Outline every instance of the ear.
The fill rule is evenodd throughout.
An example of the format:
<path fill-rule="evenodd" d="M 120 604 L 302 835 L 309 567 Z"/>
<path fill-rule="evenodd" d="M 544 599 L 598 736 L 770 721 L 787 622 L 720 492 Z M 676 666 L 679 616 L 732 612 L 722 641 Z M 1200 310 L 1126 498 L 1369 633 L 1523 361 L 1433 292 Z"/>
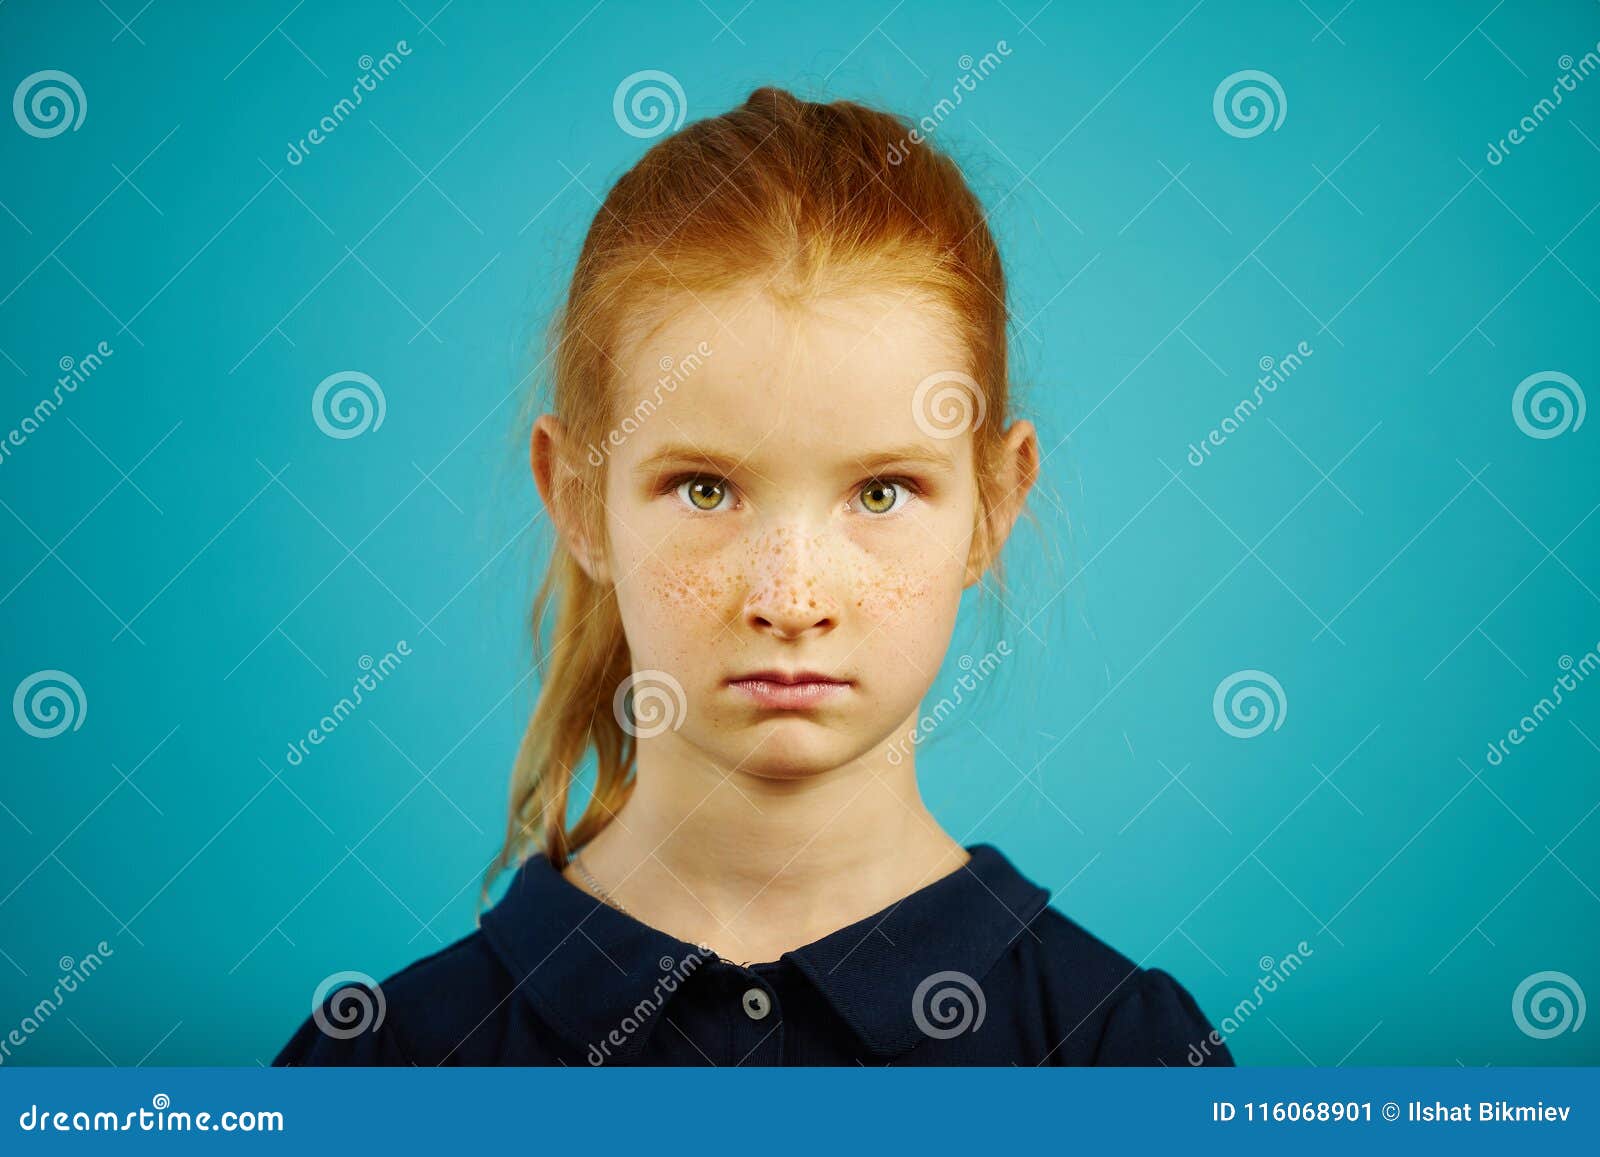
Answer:
<path fill-rule="evenodd" d="M 585 486 L 597 484 L 600 476 L 594 472 L 585 472 L 573 454 L 571 439 L 560 421 L 551 413 L 539 416 L 533 427 L 530 449 L 530 461 L 535 481 L 551 522 L 562 542 L 590 578 L 600 584 L 610 583 L 609 572 L 603 552 L 590 541 L 577 500 Z"/>
<path fill-rule="evenodd" d="M 1039 474 L 1040 458 L 1037 434 L 1031 422 L 1017 420 L 1009 428 L 1004 442 L 997 455 L 993 481 L 996 495 L 993 506 L 980 522 L 972 541 L 963 589 L 978 583 L 999 556 Z"/>

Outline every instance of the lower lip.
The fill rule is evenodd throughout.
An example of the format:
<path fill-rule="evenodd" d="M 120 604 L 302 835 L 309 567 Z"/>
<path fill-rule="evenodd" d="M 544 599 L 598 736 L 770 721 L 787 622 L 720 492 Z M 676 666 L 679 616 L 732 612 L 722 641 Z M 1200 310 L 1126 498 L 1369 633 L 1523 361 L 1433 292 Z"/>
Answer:
<path fill-rule="evenodd" d="M 821 705 L 837 698 L 850 688 L 851 684 L 840 682 L 806 682 L 787 684 L 759 679 L 746 679 L 729 681 L 730 688 L 749 696 L 758 706 L 781 709 L 799 709 Z"/>

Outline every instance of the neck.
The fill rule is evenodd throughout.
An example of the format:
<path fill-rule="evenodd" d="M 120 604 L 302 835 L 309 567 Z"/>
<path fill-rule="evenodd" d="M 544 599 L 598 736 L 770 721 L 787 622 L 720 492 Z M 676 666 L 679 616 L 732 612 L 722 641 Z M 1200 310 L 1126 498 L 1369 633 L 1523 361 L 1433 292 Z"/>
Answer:
<path fill-rule="evenodd" d="M 688 942 L 706 944 L 725 957 L 742 962 L 769 960 L 879 911 L 966 863 L 966 849 L 939 827 L 919 796 L 912 759 L 893 766 L 879 755 L 802 779 L 772 779 L 719 768 L 692 753 L 677 753 L 652 741 L 640 744 L 636 785 L 626 804 L 580 855 L 603 887 L 637 919 Z M 568 879 L 583 887 L 582 877 L 569 870 Z"/>

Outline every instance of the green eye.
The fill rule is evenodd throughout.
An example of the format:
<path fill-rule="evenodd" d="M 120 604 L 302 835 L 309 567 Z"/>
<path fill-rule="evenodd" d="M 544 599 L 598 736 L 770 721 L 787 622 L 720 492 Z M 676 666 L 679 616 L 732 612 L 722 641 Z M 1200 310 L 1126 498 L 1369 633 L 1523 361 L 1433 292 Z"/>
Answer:
<path fill-rule="evenodd" d="M 706 478 L 696 478 L 684 481 L 679 487 L 679 494 L 698 510 L 713 511 L 721 504 L 726 492 L 726 486 L 719 481 Z"/>
<path fill-rule="evenodd" d="M 669 484 L 683 501 L 693 509 L 704 512 L 713 512 L 725 506 L 725 500 L 729 495 L 729 485 L 726 480 L 715 476 L 699 475 L 695 476 L 683 476 Z M 903 506 L 916 490 L 914 486 L 897 479 L 879 478 L 864 484 L 858 492 L 861 508 L 874 515 L 885 515 Z"/>
<path fill-rule="evenodd" d="M 860 492 L 864 508 L 875 514 L 885 513 L 894 508 L 899 491 L 895 483 L 879 480 L 875 480 L 863 487 Z"/>

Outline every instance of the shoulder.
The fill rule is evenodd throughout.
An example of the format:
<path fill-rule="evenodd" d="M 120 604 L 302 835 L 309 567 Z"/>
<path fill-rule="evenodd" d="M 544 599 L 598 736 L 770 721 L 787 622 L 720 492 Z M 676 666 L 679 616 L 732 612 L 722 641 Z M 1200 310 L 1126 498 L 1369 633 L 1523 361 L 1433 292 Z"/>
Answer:
<path fill-rule="evenodd" d="M 358 973 L 336 973 L 321 982 L 328 989 L 315 1009 L 300 1025 L 272 1062 L 275 1066 L 366 1065 L 430 1065 L 467 1062 L 455 1054 L 500 1031 L 515 983 L 489 948 L 480 929 L 466 935 L 379 981 Z"/>
<path fill-rule="evenodd" d="M 1015 965 L 1036 985 L 1042 1013 L 1057 1037 L 1050 1063 L 1106 1065 L 1232 1065 L 1231 1055 L 1190 992 L 1173 976 L 1162 969 L 1143 967 L 1067 915 L 1047 905 L 1013 943 Z"/>

